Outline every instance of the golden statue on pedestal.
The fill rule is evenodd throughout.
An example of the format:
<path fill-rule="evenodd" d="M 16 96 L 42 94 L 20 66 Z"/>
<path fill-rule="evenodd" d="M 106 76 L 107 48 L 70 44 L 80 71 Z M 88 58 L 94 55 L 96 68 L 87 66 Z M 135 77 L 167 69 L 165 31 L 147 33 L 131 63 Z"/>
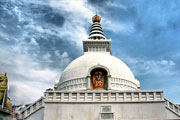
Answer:
<path fill-rule="evenodd" d="M 104 76 L 103 72 L 99 71 L 98 71 L 94 73 L 93 78 L 93 89 L 105 89 L 104 86 L 104 81 L 105 83 Z"/>
<path fill-rule="evenodd" d="M 3 74 L 0 74 L 0 106 L 6 107 L 7 109 L 12 110 L 12 105 L 10 100 L 7 95 L 8 85 L 8 80 L 6 74 L 7 73 Z"/>

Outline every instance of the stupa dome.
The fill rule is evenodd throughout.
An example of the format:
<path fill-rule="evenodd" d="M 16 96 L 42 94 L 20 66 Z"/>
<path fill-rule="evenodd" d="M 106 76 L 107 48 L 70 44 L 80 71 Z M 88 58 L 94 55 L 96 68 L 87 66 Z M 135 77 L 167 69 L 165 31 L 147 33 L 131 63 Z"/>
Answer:
<path fill-rule="evenodd" d="M 62 90 L 70 91 L 87 90 L 138 90 L 140 86 L 139 82 L 135 79 L 133 74 L 126 64 L 119 59 L 111 55 L 111 39 L 106 39 L 106 37 L 105 37 L 100 23 L 101 17 L 96 14 L 92 19 L 93 23 L 90 32 L 88 39 L 84 40 L 83 41 L 83 47 L 84 55 L 76 59 L 69 64 L 62 73 L 59 81 L 57 85 L 57 89 Z"/>
<path fill-rule="evenodd" d="M 119 59 L 111 55 L 110 54 L 97 52 L 98 53 L 87 53 L 71 62 L 66 68 L 63 72 L 60 79 L 58 87 L 58 89 L 60 89 L 64 88 L 64 90 L 86 90 L 87 88 L 87 80 L 88 76 L 91 76 L 91 71 L 96 68 L 101 68 L 106 70 L 107 72 L 107 77 L 108 75 L 110 80 L 111 78 L 111 89 L 114 90 L 134 90 L 138 88 L 139 86 L 139 82 L 135 79 L 133 74 L 126 64 Z M 76 88 L 74 87 L 75 85 L 76 87 Z"/>

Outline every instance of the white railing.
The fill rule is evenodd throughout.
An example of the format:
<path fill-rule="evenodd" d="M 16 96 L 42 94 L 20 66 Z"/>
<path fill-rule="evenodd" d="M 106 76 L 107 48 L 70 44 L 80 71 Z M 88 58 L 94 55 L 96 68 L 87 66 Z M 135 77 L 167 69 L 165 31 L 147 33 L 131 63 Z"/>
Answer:
<path fill-rule="evenodd" d="M 30 105 L 22 111 L 21 112 L 18 117 L 19 120 L 21 120 L 28 117 L 29 116 L 41 108 L 44 107 L 44 97 L 42 97 Z"/>
<path fill-rule="evenodd" d="M 143 102 L 160 101 L 164 101 L 163 91 L 121 91 L 123 92 L 115 91 L 78 91 L 74 92 L 60 91 L 46 91 L 45 94 L 45 102 Z"/>
<path fill-rule="evenodd" d="M 165 100 L 166 107 L 175 113 L 179 116 L 180 116 L 180 108 L 175 104 L 166 99 Z"/>
<path fill-rule="evenodd" d="M 160 91 L 150 91 L 152 90 L 146 91 L 104 91 L 75 91 L 71 92 L 63 91 L 57 91 L 47 90 L 45 93 L 45 97 L 42 97 L 38 100 L 30 105 L 22 111 L 19 115 L 19 120 L 26 118 L 41 108 L 44 107 L 44 102 L 154 102 L 161 102 L 165 101 L 165 103 L 166 107 L 175 113 L 179 116 L 180 116 L 180 108 L 176 105 L 163 97 L 163 91 L 159 90 Z"/>

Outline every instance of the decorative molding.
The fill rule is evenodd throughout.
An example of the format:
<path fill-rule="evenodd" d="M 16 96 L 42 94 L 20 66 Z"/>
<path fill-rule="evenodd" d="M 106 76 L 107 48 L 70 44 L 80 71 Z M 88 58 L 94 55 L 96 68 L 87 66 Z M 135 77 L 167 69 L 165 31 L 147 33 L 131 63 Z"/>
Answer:
<path fill-rule="evenodd" d="M 106 70 L 108 74 L 107 76 L 109 77 L 107 77 L 108 83 L 108 91 L 109 89 L 116 90 L 137 90 L 138 88 L 138 86 L 133 82 L 132 81 L 119 78 L 111 77 L 108 69 L 105 67 L 101 65 L 96 65 L 89 69 L 88 75 L 89 74 L 90 74 L 91 70 L 95 69 L 96 68 L 102 68 Z M 59 84 L 58 89 L 59 90 L 73 91 L 76 90 L 91 89 L 90 83 L 88 83 L 92 81 L 88 81 L 88 80 L 90 76 L 89 75 L 87 77 L 79 78 L 74 79 L 65 81 Z"/>
<path fill-rule="evenodd" d="M 110 84 L 112 89 L 115 88 L 113 89 L 124 90 L 137 90 L 138 88 L 136 84 L 134 82 L 127 80 L 124 79 L 111 77 Z"/>
<path fill-rule="evenodd" d="M 79 89 L 77 90 L 83 89 L 87 89 L 87 84 L 88 86 L 87 82 L 88 84 L 87 79 L 86 77 L 83 78 L 78 78 L 70 80 L 65 81 L 61 83 L 60 84 L 58 88 L 60 90 L 68 90 L 66 91 L 71 90 L 76 90 Z"/>

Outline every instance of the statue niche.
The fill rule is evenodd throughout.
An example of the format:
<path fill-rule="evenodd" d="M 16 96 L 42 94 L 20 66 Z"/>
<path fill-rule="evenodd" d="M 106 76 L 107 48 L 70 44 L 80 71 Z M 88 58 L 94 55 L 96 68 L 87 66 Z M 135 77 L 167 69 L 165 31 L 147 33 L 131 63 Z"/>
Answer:
<path fill-rule="evenodd" d="M 97 89 L 101 90 L 102 88 L 102 90 L 107 89 L 107 74 L 106 70 L 105 70 L 101 68 L 95 68 L 97 69 L 93 69 L 91 72 L 91 82 L 92 80 L 91 84 L 92 82 L 92 87 L 93 89 Z"/>

